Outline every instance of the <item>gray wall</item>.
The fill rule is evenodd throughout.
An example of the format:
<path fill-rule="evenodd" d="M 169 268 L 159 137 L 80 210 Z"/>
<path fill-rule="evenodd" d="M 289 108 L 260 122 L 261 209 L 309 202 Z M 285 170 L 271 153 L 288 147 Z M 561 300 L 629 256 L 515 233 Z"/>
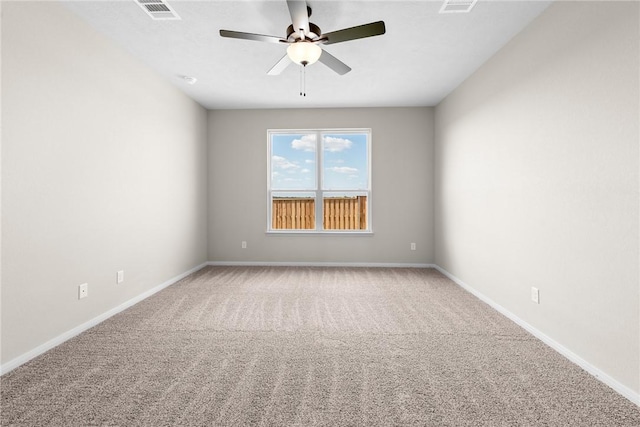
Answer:
<path fill-rule="evenodd" d="M 372 108 L 367 109 L 247 110 L 218 110 L 209 112 L 209 260 L 216 262 L 262 262 L 387 263 L 420 264 L 433 262 L 433 108 Z M 316 235 L 294 236 L 266 235 L 267 196 L 266 189 L 267 165 L 267 129 L 341 128 L 372 128 L 372 222 L 374 234 L 370 236 L 338 236 Z M 417 251 L 410 251 L 410 242 L 417 243 Z M 241 241 L 248 241 L 247 249 L 241 249 Z"/>
<path fill-rule="evenodd" d="M 636 393 L 639 388 L 639 198 L 638 194 L 639 144 L 639 15 L 637 2 L 556 2 L 436 108 L 435 187 L 436 263 L 460 279 Z M 531 286 L 540 288 L 540 305 L 530 302 Z"/>
<path fill-rule="evenodd" d="M 207 261 L 206 232 L 206 111 L 91 29 L 56 2 L 2 2 L 2 364 L 200 264 Z M 77 285 L 89 283 L 89 298 L 78 300 Z M 125 270 L 125 283 L 115 285 L 116 270 Z"/>

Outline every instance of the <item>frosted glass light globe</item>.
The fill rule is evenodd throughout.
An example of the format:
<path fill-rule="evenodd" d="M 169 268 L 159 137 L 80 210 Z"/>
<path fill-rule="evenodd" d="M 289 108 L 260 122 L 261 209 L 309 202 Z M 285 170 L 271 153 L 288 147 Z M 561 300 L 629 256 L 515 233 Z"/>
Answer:
<path fill-rule="evenodd" d="M 322 49 L 314 43 L 300 41 L 289 45 L 287 49 L 287 53 L 292 62 L 305 66 L 313 64 L 319 59 L 322 53 Z"/>

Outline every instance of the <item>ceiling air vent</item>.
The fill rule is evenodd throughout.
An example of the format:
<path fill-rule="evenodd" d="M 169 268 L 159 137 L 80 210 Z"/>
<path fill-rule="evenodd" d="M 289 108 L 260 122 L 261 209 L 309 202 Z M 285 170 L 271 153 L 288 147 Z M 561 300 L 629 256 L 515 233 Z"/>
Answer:
<path fill-rule="evenodd" d="M 439 12 L 440 13 L 466 13 L 470 12 L 475 5 L 478 0 L 445 0 Z"/>
<path fill-rule="evenodd" d="M 177 14 L 165 1 L 159 0 L 136 0 L 136 2 L 152 19 L 157 20 L 177 20 L 181 19 Z"/>

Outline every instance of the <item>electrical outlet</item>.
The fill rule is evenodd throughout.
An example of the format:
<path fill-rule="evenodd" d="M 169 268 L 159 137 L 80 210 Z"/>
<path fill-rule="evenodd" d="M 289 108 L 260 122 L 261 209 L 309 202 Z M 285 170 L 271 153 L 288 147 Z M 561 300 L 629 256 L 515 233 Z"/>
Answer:
<path fill-rule="evenodd" d="M 539 289 L 535 287 L 531 287 L 531 300 L 537 304 L 541 303 L 540 302 L 539 297 Z"/>
<path fill-rule="evenodd" d="M 78 299 L 82 299 L 88 297 L 88 284 L 86 283 L 79 285 L 78 290 Z"/>
<path fill-rule="evenodd" d="M 121 270 L 117 272 L 117 274 L 116 283 L 119 284 L 123 282 L 124 280 L 124 272 L 125 271 Z"/>
<path fill-rule="evenodd" d="M 411 251 L 415 251 L 416 249 L 416 243 L 410 243 L 410 247 Z"/>
<path fill-rule="evenodd" d="M 241 243 L 241 247 L 242 249 L 246 249 L 247 247 L 247 243 L 246 241 L 242 241 Z"/>

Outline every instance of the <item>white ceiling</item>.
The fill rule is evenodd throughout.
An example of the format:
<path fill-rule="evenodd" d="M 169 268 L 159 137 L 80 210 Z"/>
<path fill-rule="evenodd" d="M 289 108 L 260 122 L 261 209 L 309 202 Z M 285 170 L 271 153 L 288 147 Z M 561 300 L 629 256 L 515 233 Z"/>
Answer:
<path fill-rule="evenodd" d="M 326 50 L 350 66 L 353 70 L 342 77 L 320 63 L 309 66 L 306 73 L 307 97 L 299 97 L 299 66 L 292 64 L 280 76 L 267 76 L 267 71 L 285 54 L 286 45 L 222 38 L 218 30 L 223 29 L 284 37 L 290 18 L 285 0 L 205 1 L 166 0 L 182 20 L 164 21 L 153 20 L 132 0 L 104 1 L 63 2 L 93 27 L 118 43 L 207 109 L 408 106 L 432 106 L 437 104 L 545 9 L 551 1 L 500 1 L 480 0 L 469 14 L 438 14 L 443 1 L 370 1 L 308 0 L 314 11 L 310 20 L 326 32 L 382 20 L 386 23 L 386 35 L 325 46 Z M 187 75 L 197 78 L 197 83 L 191 86 L 179 77 Z"/>

